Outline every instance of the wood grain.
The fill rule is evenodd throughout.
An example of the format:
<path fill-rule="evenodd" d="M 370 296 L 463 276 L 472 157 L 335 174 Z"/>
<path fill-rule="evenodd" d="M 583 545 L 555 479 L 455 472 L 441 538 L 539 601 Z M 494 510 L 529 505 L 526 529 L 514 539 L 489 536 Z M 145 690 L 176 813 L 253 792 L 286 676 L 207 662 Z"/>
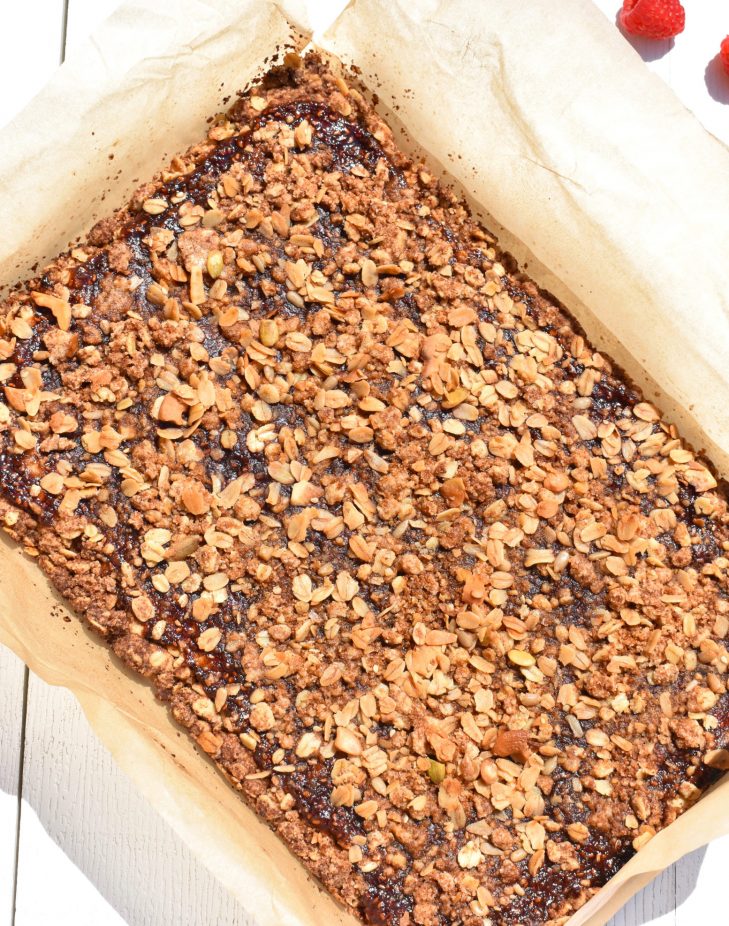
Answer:
<path fill-rule="evenodd" d="M 0 646 L 0 923 L 9 922 L 13 909 L 19 805 L 19 797 L 25 680 L 28 676 L 23 663 L 8 650 Z"/>
<path fill-rule="evenodd" d="M 33 676 L 29 688 L 18 876 L 16 926 L 89 923 L 95 926 L 163 924 L 253 926 L 253 922 L 146 802 L 93 734 L 74 697 L 66 690 L 52 688 Z M 38 890 L 38 870 L 46 872 L 43 891 Z"/>

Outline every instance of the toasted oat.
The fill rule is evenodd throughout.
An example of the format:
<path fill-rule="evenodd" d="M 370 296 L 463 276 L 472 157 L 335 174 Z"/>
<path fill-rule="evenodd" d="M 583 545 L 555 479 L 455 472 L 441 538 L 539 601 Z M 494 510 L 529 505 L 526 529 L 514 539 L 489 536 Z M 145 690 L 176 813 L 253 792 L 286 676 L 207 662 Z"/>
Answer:
<path fill-rule="evenodd" d="M 493 240 L 428 173 L 398 153 L 387 128 L 347 83 L 292 55 L 289 68 L 211 122 L 208 139 L 175 162 L 118 216 L 7 299 L 0 317 L 0 513 L 5 524 L 128 665 L 151 677 L 175 716 L 329 889 L 375 924 L 543 923 L 546 897 L 551 925 L 564 922 L 632 851 L 637 851 L 729 766 L 726 731 L 729 539 L 726 498 L 709 469 L 532 283 L 507 271 Z"/>

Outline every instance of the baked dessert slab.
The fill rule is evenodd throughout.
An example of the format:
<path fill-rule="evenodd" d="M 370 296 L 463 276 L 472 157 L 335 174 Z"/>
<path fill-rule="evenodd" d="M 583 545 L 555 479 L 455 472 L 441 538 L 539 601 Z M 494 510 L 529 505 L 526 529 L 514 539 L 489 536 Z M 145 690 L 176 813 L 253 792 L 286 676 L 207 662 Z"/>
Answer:
<path fill-rule="evenodd" d="M 703 461 L 587 340 L 571 318 L 499 253 L 496 242 L 425 168 L 408 160 L 364 97 L 313 56 L 275 70 L 210 126 L 208 137 L 139 191 L 129 204 L 6 300 L 1 311 L 0 508 L 6 529 L 24 545 L 76 611 L 104 636 L 122 661 L 149 678 L 177 720 L 332 894 L 371 924 L 563 924 L 633 854 L 727 768 L 727 498 Z"/>

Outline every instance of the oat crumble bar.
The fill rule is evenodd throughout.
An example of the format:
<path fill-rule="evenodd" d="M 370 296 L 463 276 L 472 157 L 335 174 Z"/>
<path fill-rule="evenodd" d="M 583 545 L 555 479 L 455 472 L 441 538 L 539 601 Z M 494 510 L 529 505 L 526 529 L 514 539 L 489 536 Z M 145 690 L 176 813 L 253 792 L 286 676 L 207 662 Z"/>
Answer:
<path fill-rule="evenodd" d="M 127 664 L 149 679 L 178 721 L 328 890 L 372 926 L 560 924 L 729 766 L 727 670 L 729 517 L 725 495 L 702 460 L 584 337 L 569 316 L 514 268 L 456 198 L 402 153 L 367 101 L 314 57 L 289 60 L 211 124 L 207 140 L 186 153 L 80 244 L 10 295 L 0 312 L 0 517 L 65 597 Z"/>

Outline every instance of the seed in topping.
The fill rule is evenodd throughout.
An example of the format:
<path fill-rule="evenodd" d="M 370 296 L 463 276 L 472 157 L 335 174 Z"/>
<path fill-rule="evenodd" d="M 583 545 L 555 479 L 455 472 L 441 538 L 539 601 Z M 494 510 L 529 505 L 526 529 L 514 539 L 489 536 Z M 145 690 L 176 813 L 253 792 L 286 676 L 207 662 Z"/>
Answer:
<path fill-rule="evenodd" d="M 259 340 L 264 346 L 273 347 L 277 342 L 280 335 L 278 325 L 275 319 L 266 318 L 261 321 L 259 331 Z"/>
<path fill-rule="evenodd" d="M 348 430 L 348 436 L 351 441 L 358 444 L 362 444 L 369 443 L 374 438 L 374 431 L 369 426 L 359 426 Z"/>
<path fill-rule="evenodd" d="M 431 758 L 429 766 L 428 773 L 430 779 L 434 784 L 438 785 L 445 779 L 446 771 L 446 765 L 440 762 L 432 759 Z"/>
<path fill-rule="evenodd" d="M 152 578 L 152 584 L 156 590 L 162 594 L 166 594 L 170 588 L 169 580 L 162 574 L 155 574 Z"/>
<path fill-rule="evenodd" d="M 442 402 L 443 408 L 449 410 L 455 408 L 462 403 L 468 398 L 468 391 L 462 387 L 460 387 L 446 394 Z"/>
<path fill-rule="evenodd" d="M 516 665 L 522 667 L 530 667 L 536 664 L 536 660 L 532 654 L 523 650 L 517 649 L 513 649 L 509 651 L 508 656 L 509 660 Z"/>
<path fill-rule="evenodd" d="M 224 268 L 223 254 L 219 251 L 215 250 L 210 252 L 207 258 L 207 266 L 208 274 L 215 280 L 220 276 Z"/>

